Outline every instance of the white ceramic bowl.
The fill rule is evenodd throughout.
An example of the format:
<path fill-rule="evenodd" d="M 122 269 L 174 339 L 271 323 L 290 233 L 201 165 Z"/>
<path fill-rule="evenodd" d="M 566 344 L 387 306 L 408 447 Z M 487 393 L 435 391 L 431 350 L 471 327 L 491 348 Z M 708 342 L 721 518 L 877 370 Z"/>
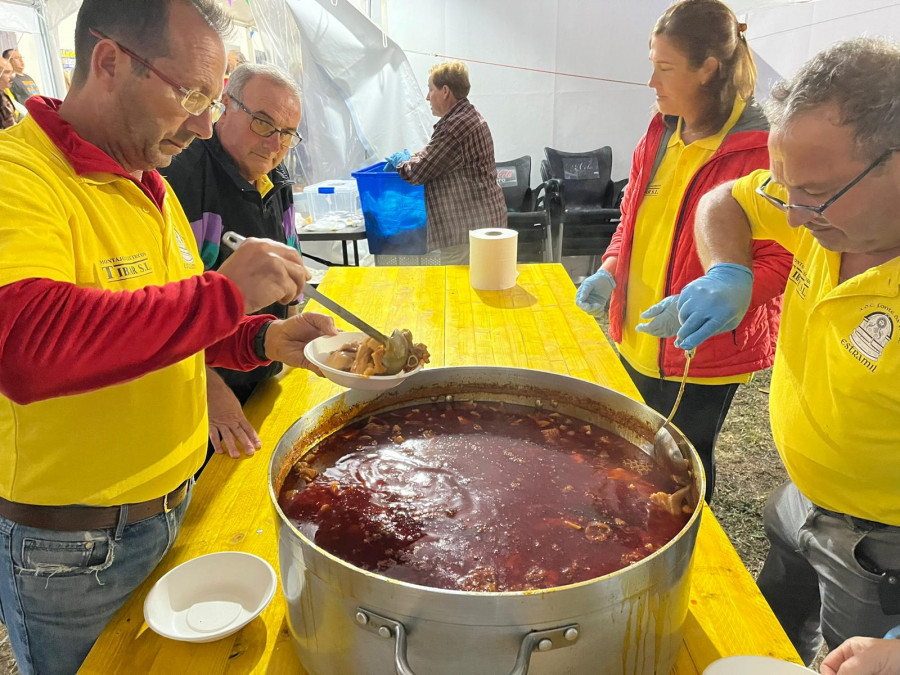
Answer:
<path fill-rule="evenodd" d="M 254 555 L 235 551 L 226 551 L 200 556 L 179 565 L 160 578 L 151 590 L 144 602 L 144 618 L 151 629 L 162 636 L 177 640 L 192 642 L 207 642 L 223 638 L 239 630 L 261 613 L 271 600 L 276 590 L 277 578 L 271 564 Z"/>
<path fill-rule="evenodd" d="M 312 341 L 307 344 L 304 351 L 305 356 L 321 370 L 324 376 L 336 384 L 353 389 L 376 391 L 386 390 L 399 385 L 403 380 L 417 372 L 422 368 L 422 364 L 412 371 L 390 376 L 373 376 L 367 377 L 334 369 L 324 365 L 329 355 L 335 350 L 350 342 L 358 342 L 364 340 L 367 336 L 362 332 L 343 332 L 335 336 L 323 336 Z"/>
<path fill-rule="evenodd" d="M 703 675 L 799 675 L 803 673 L 809 675 L 813 672 L 801 665 L 765 656 L 731 656 L 714 661 L 703 671 Z"/>

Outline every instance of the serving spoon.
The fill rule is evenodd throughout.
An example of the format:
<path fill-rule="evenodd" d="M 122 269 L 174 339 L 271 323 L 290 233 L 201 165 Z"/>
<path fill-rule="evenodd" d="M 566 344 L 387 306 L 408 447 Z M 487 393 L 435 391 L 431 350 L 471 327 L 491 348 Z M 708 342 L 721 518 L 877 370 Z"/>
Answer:
<path fill-rule="evenodd" d="M 685 365 L 678 392 L 672 408 L 667 418 L 655 433 L 653 442 L 654 448 L 658 449 L 663 447 L 665 443 L 665 438 L 667 434 L 666 429 L 672 421 L 678 409 L 685 387 L 691 361 L 697 349 L 695 349 L 685 351 Z"/>
<path fill-rule="evenodd" d="M 386 370 L 385 375 L 394 375 L 400 372 L 409 360 L 410 347 L 405 337 L 399 329 L 395 329 L 390 337 L 379 331 L 345 308 L 323 294 L 311 285 L 306 285 L 303 292 L 306 297 L 315 300 L 338 316 L 365 333 L 383 345 L 385 350 L 381 360 Z M 232 231 L 223 233 L 222 240 L 230 249 L 236 250 L 247 238 Z"/>

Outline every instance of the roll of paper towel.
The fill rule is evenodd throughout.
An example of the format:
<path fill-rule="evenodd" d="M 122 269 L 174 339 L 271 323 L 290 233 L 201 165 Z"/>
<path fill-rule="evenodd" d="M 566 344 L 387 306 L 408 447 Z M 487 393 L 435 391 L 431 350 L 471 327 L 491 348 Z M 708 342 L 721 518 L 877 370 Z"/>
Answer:
<path fill-rule="evenodd" d="M 503 290 L 515 287 L 518 274 L 516 269 L 517 257 L 517 243 L 518 233 L 514 230 L 499 228 L 483 228 L 469 231 L 470 255 L 470 285 L 477 290 Z"/>

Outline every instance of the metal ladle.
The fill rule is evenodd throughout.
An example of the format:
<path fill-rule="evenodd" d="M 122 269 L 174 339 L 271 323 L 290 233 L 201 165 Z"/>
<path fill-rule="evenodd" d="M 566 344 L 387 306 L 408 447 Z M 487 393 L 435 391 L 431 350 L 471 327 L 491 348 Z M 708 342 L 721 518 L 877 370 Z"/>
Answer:
<path fill-rule="evenodd" d="M 697 349 L 693 349 L 685 352 L 686 361 L 678 392 L 673 406 L 667 418 L 656 432 L 654 437 L 653 444 L 655 448 L 661 448 L 665 443 L 665 439 L 667 434 L 666 429 L 672 421 L 678 409 L 685 387 L 690 364 L 693 357 Z"/>
<path fill-rule="evenodd" d="M 329 298 L 310 285 L 304 287 L 304 295 L 318 302 L 352 325 L 356 327 L 385 346 L 382 362 L 386 370 L 385 375 L 394 375 L 400 372 L 409 360 L 410 348 L 406 339 L 399 329 L 395 329 L 390 337 L 382 333 L 346 309 Z"/>
<path fill-rule="evenodd" d="M 385 335 L 342 306 L 332 300 L 310 285 L 306 285 L 303 292 L 306 297 L 315 300 L 338 316 L 376 340 L 386 347 L 381 361 L 386 370 L 385 375 L 395 375 L 400 373 L 409 360 L 410 350 L 410 345 L 400 330 L 395 330 L 390 337 Z M 222 242 L 235 251 L 247 238 L 232 231 L 228 231 L 222 235 Z"/>

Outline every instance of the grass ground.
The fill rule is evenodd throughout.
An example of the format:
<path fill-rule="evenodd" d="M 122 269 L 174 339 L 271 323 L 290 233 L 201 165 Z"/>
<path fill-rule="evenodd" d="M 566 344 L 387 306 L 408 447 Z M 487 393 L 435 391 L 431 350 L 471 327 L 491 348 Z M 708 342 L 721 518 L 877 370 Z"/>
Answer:
<path fill-rule="evenodd" d="M 717 472 L 717 484 L 712 506 L 713 510 L 751 574 L 757 576 L 768 549 L 768 544 L 762 526 L 762 510 L 769 493 L 788 478 L 773 443 L 768 417 L 768 391 L 771 369 L 756 374 L 750 382 L 739 387 L 716 446 Z"/>

